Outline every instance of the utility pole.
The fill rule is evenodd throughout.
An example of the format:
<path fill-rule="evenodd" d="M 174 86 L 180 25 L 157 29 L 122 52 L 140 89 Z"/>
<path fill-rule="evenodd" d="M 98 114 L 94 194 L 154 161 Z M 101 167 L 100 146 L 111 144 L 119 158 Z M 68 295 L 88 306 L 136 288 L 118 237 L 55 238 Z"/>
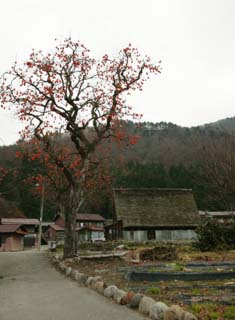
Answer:
<path fill-rule="evenodd" d="M 42 185 L 41 198 L 40 213 L 39 226 L 38 243 L 38 248 L 39 252 L 41 248 L 42 229 L 43 216 L 44 210 L 44 206 L 45 190 L 45 183 L 43 179 L 42 181 Z"/>

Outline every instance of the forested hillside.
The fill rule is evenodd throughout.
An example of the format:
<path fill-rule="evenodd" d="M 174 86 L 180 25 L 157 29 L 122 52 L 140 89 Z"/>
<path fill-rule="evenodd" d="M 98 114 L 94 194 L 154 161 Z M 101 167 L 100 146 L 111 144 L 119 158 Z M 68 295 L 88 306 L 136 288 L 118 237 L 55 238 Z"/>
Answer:
<path fill-rule="evenodd" d="M 233 187 L 233 181 L 235 177 L 235 148 L 233 128 L 235 128 L 235 118 L 229 118 L 213 123 L 191 128 L 181 127 L 171 123 L 143 123 L 139 125 L 129 122 L 125 124 L 126 132 L 138 139 L 137 143 L 123 148 L 113 147 L 111 161 L 105 164 L 105 170 L 110 177 L 109 182 L 106 186 L 102 185 L 91 192 L 92 194 L 84 207 L 84 211 L 98 212 L 109 218 L 112 213 L 112 187 L 127 187 L 192 188 L 199 208 L 203 210 L 228 210 L 235 209 L 234 199 L 235 191 Z M 16 206 L 18 210 L 12 211 L 31 217 L 38 217 L 40 205 L 40 193 L 34 193 L 33 185 L 29 183 L 29 177 L 44 170 L 37 161 L 33 161 L 27 158 L 17 159 L 16 154 L 18 146 L 14 145 L 0 148 L 0 167 L 2 171 L 7 169 L 7 174 L 3 175 L 0 181 L 0 201 L 5 201 L 9 207 Z M 57 203 L 51 196 L 51 191 L 46 189 L 45 218 L 51 220 L 59 208 Z"/>

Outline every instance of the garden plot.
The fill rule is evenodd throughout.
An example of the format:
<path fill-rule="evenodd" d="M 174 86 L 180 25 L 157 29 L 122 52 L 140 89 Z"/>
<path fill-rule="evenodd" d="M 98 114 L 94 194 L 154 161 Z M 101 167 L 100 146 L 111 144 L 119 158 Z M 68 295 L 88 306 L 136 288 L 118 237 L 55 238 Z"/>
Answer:
<path fill-rule="evenodd" d="M 193 252 L 192 258 L 199 257 L 199 261 L 188 261 L 190 256 L 188 253 L 186 262 L 181 257 L 176 261 L 150 261 L 137 263 L 128 259 L 117 257 L 111 257 L 107 259 L 84 260 L 82 259 L 78 262 L 73 264 L 73 267 L 78 269 L 80 272 L 94 276 L 100 275 L 107 284 L 115 284 L 120 288 L 126 290 L 143 293 L 155 299 L 155 300 L 164 302 L 168 304 L 180 304 L 190 311 L 192 311 L 198 315 L 209 311 L 213 314 L 222 316 L 226 319 L 235 319 L 230 315 L 235 313 L 235 252 L 231 252 L 227 253 L 228 260 L 223 261 L 219 261 L 220 253 L 206 253 L 205 255 Z M 152 282 L 145 279 L 134 281 L 126 280 L 126 275 L 132 271 L 136 272 L 173 274 L 186 273 L 202 273 L 211 274 L 216 273 L 216 275 L 225 273 L 229 274 L 227 279 L 219 279 L 216 277 L 212 280 L 204 280 L 184 281 L 175 279 L 161 280 Z M 208 261 L 208 256 L 213 258 L 213 261 Z M 208 319 L 202 317 L 198 319 Z M 212 317 L 210 319 L 218 319 Z"/>

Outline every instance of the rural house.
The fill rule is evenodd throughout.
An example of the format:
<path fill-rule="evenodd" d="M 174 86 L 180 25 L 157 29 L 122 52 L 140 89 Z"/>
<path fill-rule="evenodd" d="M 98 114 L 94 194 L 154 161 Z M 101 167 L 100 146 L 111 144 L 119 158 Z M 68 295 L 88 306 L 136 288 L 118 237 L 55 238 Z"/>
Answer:
<path fill-rule="evenodd" d="M 202 219 L 206 218 L 210 218 L 217 221 L 218 222 L 224 224 L 232 222 L 235 222 L 235 212 L 233 211 L 199 211 L 199 214 Z"/>
<path fill-rule="evenodd" d="M 85 227 L 81 227 L 78 232 L 78 241 L 82 242 L 87 241 L 93 241 L 91 242 L 98 241 L 104 241 L 105 239 L 104 233 L 104 229 L 103 227 L 89 226 L 83 226 Z"/>
<path fill-rule="evenodd" d="M 37 236 L 39 224 L 39 220 L 38 219 L 24 218 L 1 218 L 1 224 L 4 225 L 21 225 L 26 231 L 26 233 L 24 237 L 24 246 L 29 247 L 36 246 L 37 242 Z"/>
<path fill-rule="evenodd" d="M 132 240 L 136 241 L 157 240 L 189 240 L 195 238 L 196 235 L 194 231 L 198 224 L 200 219 L 195 201 L 191 189 L 113 189 L 114 205 L 114 215 L 113 224 L 106 227 L 106 238 L 111 240 L 116 239 Z"/>
<path fill-rule="evenodd" d="M 25 229 L 25 228 L 18 224 L 7 224 L 5 225 L 0 225 L 0 252 L 23 251 L 24 247 L 24 237 L 27 233 Z"/>
<path fill-rule="evenodd" d="M 46 241 L 56 241 L 58 245 L 59 244 L 63 244 L 64 242 L 64 227 L 62 227 L 59 225 L 54 223 L 50 223 L 46 228 L 43 233 L 43 236 Z"/>
<path fill-rule="evenodd" d="M 78 236 L 78 241 L 88 241 L 105 240 L 104 235 L 104 225 L 105 219 L 101 215 L 97 214 L 88 214 L 82 213 L 84 214 L 76 214 L 76 224 Z M 54 223 L 50 225 L 46 232 L 46 237 L 50 237 L 51 241 L 53 239 L 57 241 L 59 238 L 60 242 L 63 236 L 64 238 L 64 231 L 65 223 L 64 218 L 61 214 L 57 214 L 54 220 Z"/>

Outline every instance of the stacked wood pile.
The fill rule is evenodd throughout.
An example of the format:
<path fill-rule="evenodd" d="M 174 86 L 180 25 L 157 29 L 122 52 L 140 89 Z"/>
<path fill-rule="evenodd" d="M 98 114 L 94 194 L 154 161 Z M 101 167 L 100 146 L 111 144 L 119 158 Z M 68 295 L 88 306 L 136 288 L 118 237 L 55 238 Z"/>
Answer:
<path fill-rule="evenodd" d="M 163 244 L 153 247 L 155 248 L 144 249 L 139 252 L 139 256 L 140 260 L 145 261 L 153 261 L 157 260 L 166 261 L 172 261 L 177 259 L 177 255 L 176 248 L 174 245 L 161 245 Z"/>

